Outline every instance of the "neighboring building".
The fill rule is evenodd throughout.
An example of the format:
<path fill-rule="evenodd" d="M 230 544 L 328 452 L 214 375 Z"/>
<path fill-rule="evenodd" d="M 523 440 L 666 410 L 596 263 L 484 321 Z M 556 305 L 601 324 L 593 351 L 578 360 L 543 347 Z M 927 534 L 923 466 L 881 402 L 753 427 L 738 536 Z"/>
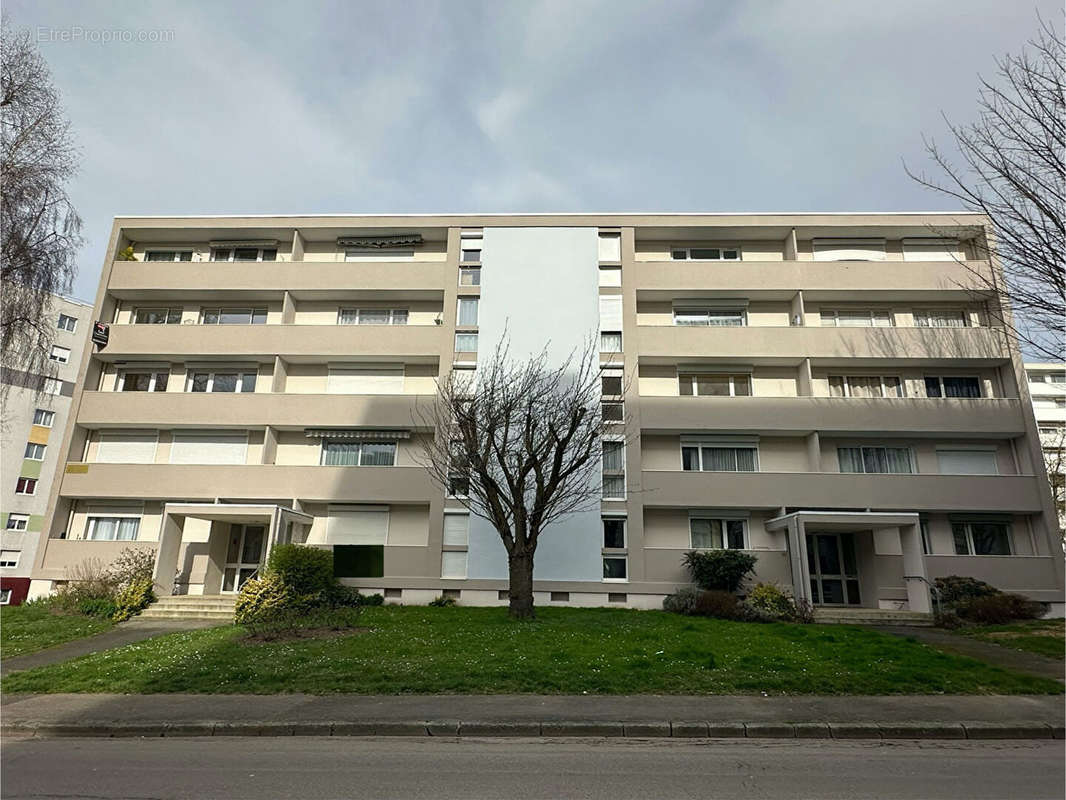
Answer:
<path fill-rule="evenodd" d="M 476 378 L 477 353 L 491 353 L 505 330 L 524 350 L 548 339 L 556 350 L 577 346 L 598 326 L 603 360 L 612 366 L 603 379 L 605 412 L 628 419 L 629 441 L 604 441 L 604 497 L 597 511 L 576 516 L 540 539 L 535 570 L 537 602 L 654 607 L 686 580 L 680 559 L 691 548 L 737 547 L 757 554 L 759 579 L 779 582 L 818 604 L 927 611 L 932 577 L 966 574 L 1063 608 L 1063 559 L 1022 366 L 979 293 L 985 218 L 967 214 L 549 214 L 119 218 L 114 225 L 94 316 L 110 323 L 110 342 L 84 359 L 84 383 L 65 437 L 66 471 L 53 493 L 50 537 L 38 556 L 32 592 L 46 592 L 86 558 L 108 561 L 128 546 L 156 551 L 158 591 L 197 594 L 231 593 L 256 570 L 274 542 L 295 541 L 333 547 L 337 572 L 350 584 L 403 602 L 422 603 L 444 592 L 468 604 L 506 604 L 506 561 L 497 534 L 431 483 L 417 456 L 426 430 L 416 408 L 433 400 L 436 377 L 457 368 Z M 138 261 L 113 260 L 131 244 Z"/>
<path fill-rule="evenodd" d="M 1060 529 L 1066 531 L 1066 490 L 1063 485 L 1066 481 L 1066 363 L 1025 363 L 1029 390 L 1050 480 L 1055 493 Z"/>
<path fill-rule="evenodd" d="M 50 357 L 55 367 L 54 375 L 47 377 L 4 366 L 1 378 L 7 389 L 0 429 L 0 455 L 2 466 L 0 491 L 0 604 L 20 604 L 26 597 L 54 477 L 58 466 L 67 459 L 60 456 L 63 433 L 67 426 L 68 413 L 91 322 L 92 306 L 55 296 L 50 307 L 51 322 L 56 328 Z"/>

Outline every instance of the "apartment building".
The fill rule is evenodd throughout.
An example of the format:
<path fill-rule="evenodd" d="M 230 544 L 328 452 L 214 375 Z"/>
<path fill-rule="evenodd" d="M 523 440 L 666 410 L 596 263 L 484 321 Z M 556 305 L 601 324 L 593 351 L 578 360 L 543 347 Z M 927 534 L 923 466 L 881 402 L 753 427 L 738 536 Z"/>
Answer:
<path fill-rule="evenodd" d="M 26 598 L 54 478 L 60 465 L 66 462 L 60 448 L 88 335 L 92 305 L 57 296 L 52 299 L 49 324 L 55 325 L 54 344 L 48 354 L 54 370 L 50 376 L 32 374 L 5 364 L 0 372 L 6 393 L 0 431 L 0 604 L 19 604 Z"/>
<path fill-rule="evenodd" d="M 1028 385 L 1050 481 L 1054 489 L 1060 530 L 1066 531 L 1066 491 L 1063 484 L 1066 479 L 1066 363 L 1033 363 L 1025 363 Z"/>
<path fill-rule="evenodd" d="M 504 548 L 489 526 L 429 479 L 418 458 L 429 431 L 419 410 L 434 401 L 435 379 L 455 369 L 476 381 L 478 361 L 506 334 L 524 350 L 544 342 L 560 353 L 597 333 L 602 354 L 604 416 L 620 420 L 620 435 L 604 437 L 602 502 L 541 537 L 534 576 L 537 603 L 654 607 L 686 580 L 681 555 L 692 548 L 737 548 L 758 556 L 758 579 L 779 582 L 817 605 L 928 612 L 928 580 L 947 574 L 970 575 L 1063 609 L 1063 559 L 1023 367 L 971 271 L 993 267 L 978 259 L 985 218 L 961 214 L 552 214 L 119 218 L 114 223 L 94 316 L 110 325 L 110 342 L 86 355 L 64 443 L 65 473 L 53 489 L 47 545 L 38 552 L 32 592 L 46 593 L 84 559 L 109 560 L 127 546 L 154 551 L 159 592 L 215 595 L 235 592 L 279 541 L 331 547 L 343 581 L 398 602 L 421 603 L 443 593 L 470 604 L 506 604 Z M 136 261 L 114 260 L 129 245 Z"/>

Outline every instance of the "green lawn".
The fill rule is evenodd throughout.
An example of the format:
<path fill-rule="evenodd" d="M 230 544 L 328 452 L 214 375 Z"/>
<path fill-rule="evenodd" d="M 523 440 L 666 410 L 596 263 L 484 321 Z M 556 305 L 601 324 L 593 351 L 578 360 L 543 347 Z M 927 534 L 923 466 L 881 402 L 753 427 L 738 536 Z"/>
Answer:
<path fill-rule="evenodd" d="M 29 653 L 110 629 L 114 624 L 107 620 L 76 615 L 66 615 L 54 614 L 46 607 L 37 602 L 26 605 L 0 607 L 0 657 L 5 658 Z"/>
<path fill-rule="evenodd" d="M 988 626 L 960 629 L 955 632 L 983 641 L 1011 648 L 1035 653 L 1060 660 L 1066 659 L 1066 623 L 1063 619 L 1037 620 L 997 626 Z"/>
<path fill-rule="evenodd" d="M 1062 693 L 1062 686 L 1053 681 L 1011 673 L 967 658 L 949 655 L 906 639 L 852 627 L 748 624 L 633 610 L 540 608 L 537 622 L 511 622 L 502 608 L 383 607 L 366 609 L 360 623 L 364 632 L 313 640 L 255 643 L 244 641 L 242 628 L 233 626 L 176 633 L 53 666 L 17 673 L 4 680 L 4 692 L 383 693 L 579 693 L 602 694 L 655 693 L 885 694 L 902 693 Z"/>

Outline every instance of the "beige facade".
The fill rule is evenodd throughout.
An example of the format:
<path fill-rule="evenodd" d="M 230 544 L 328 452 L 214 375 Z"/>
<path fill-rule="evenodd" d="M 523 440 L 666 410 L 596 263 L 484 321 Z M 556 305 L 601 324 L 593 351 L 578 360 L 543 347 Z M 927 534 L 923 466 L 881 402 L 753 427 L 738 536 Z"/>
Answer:
<path fill-rule="evenodd" d="M 890 214 L 703 215 L 577 214 L 118 218 L 114 225 L 94 314 L 110 324 L 110 343 L 85 355 L 63 448 L 66 470 L 52 492 L 47 544 L 36 556 L 34 592 L 46 592 L 81 560 L 113 558 L 125 545 L 154 549 L 160 590 L 210 594 L 235 590 L 279 540 L 332 548 L 345 582 L 405 602 L 423 602 L 447 590 L 465 603 L 502 604 L 506 581 L 489 564 L 500 556 L 474 534 L 460 502 L 432 484 L 419 460 L 438 376 L 477 364 L 478 307 L 506 297 L 497 277 L 511 262 L 486 233 L 494 228 L 586 230 L 593 240 L 588 261 L 601 314 L 580 324 L 601 331 L 603 355 L 628 379 L 623 411 L 632 429 L 597 529 L 581 533 L 585 570 L 578 579 L 547 553 L 535 573 L 538 602 L 653 607 L 686 580 L 680 558 L 693 547 L 736 547 L 758 555 L 758 579 L 777 582 L 818 604 L 928 611 L 928 581 L 942 574 L 972 575 L 1062 609 L 1063 567 L 1055 517 L 1022 365 L 972 271 L 994 268 L 974 259 L 986 221 L 972 215 Z M 536 315 L 542 298 L 512 299 L 514 316 Z M 130 244 L 137 261 L 113 260 Z"/>

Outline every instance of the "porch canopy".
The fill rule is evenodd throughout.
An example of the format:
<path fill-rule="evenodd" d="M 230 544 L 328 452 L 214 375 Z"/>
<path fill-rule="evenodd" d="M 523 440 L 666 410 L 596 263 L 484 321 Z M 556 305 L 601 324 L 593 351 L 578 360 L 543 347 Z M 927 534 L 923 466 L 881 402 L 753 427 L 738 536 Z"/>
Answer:
<path fill-rule="evenodd" d="M 917 612 L 931 613 L 931 603 L 920 532 L 919 514 L 911 512 L 868 512 L 796 511 L 770 519 L 765 524 L 766 531 L 782 531 L 786 533 L 795 598 L 811 603 L 810 573 L 807 552 L 807 532 L 871 532 L 875 538 L 889 539 L 890 553 L 902 555 L 909 610 Z"/>
<path fill-rule="evenodd" d="M 290 523 L 310 526 L 313 522 L 312 516 L 278 504 L 232 503 L 166 503 L 163 509 L 162 520 L 153 578 L 157 595 L 168 596 L 173 592 L 175 575 L 182 543 L 183 522 L 185 518 L 234 524 L 261 524 L 267 528 L 265 559 L 279 536 L 288 531 Z"/>

